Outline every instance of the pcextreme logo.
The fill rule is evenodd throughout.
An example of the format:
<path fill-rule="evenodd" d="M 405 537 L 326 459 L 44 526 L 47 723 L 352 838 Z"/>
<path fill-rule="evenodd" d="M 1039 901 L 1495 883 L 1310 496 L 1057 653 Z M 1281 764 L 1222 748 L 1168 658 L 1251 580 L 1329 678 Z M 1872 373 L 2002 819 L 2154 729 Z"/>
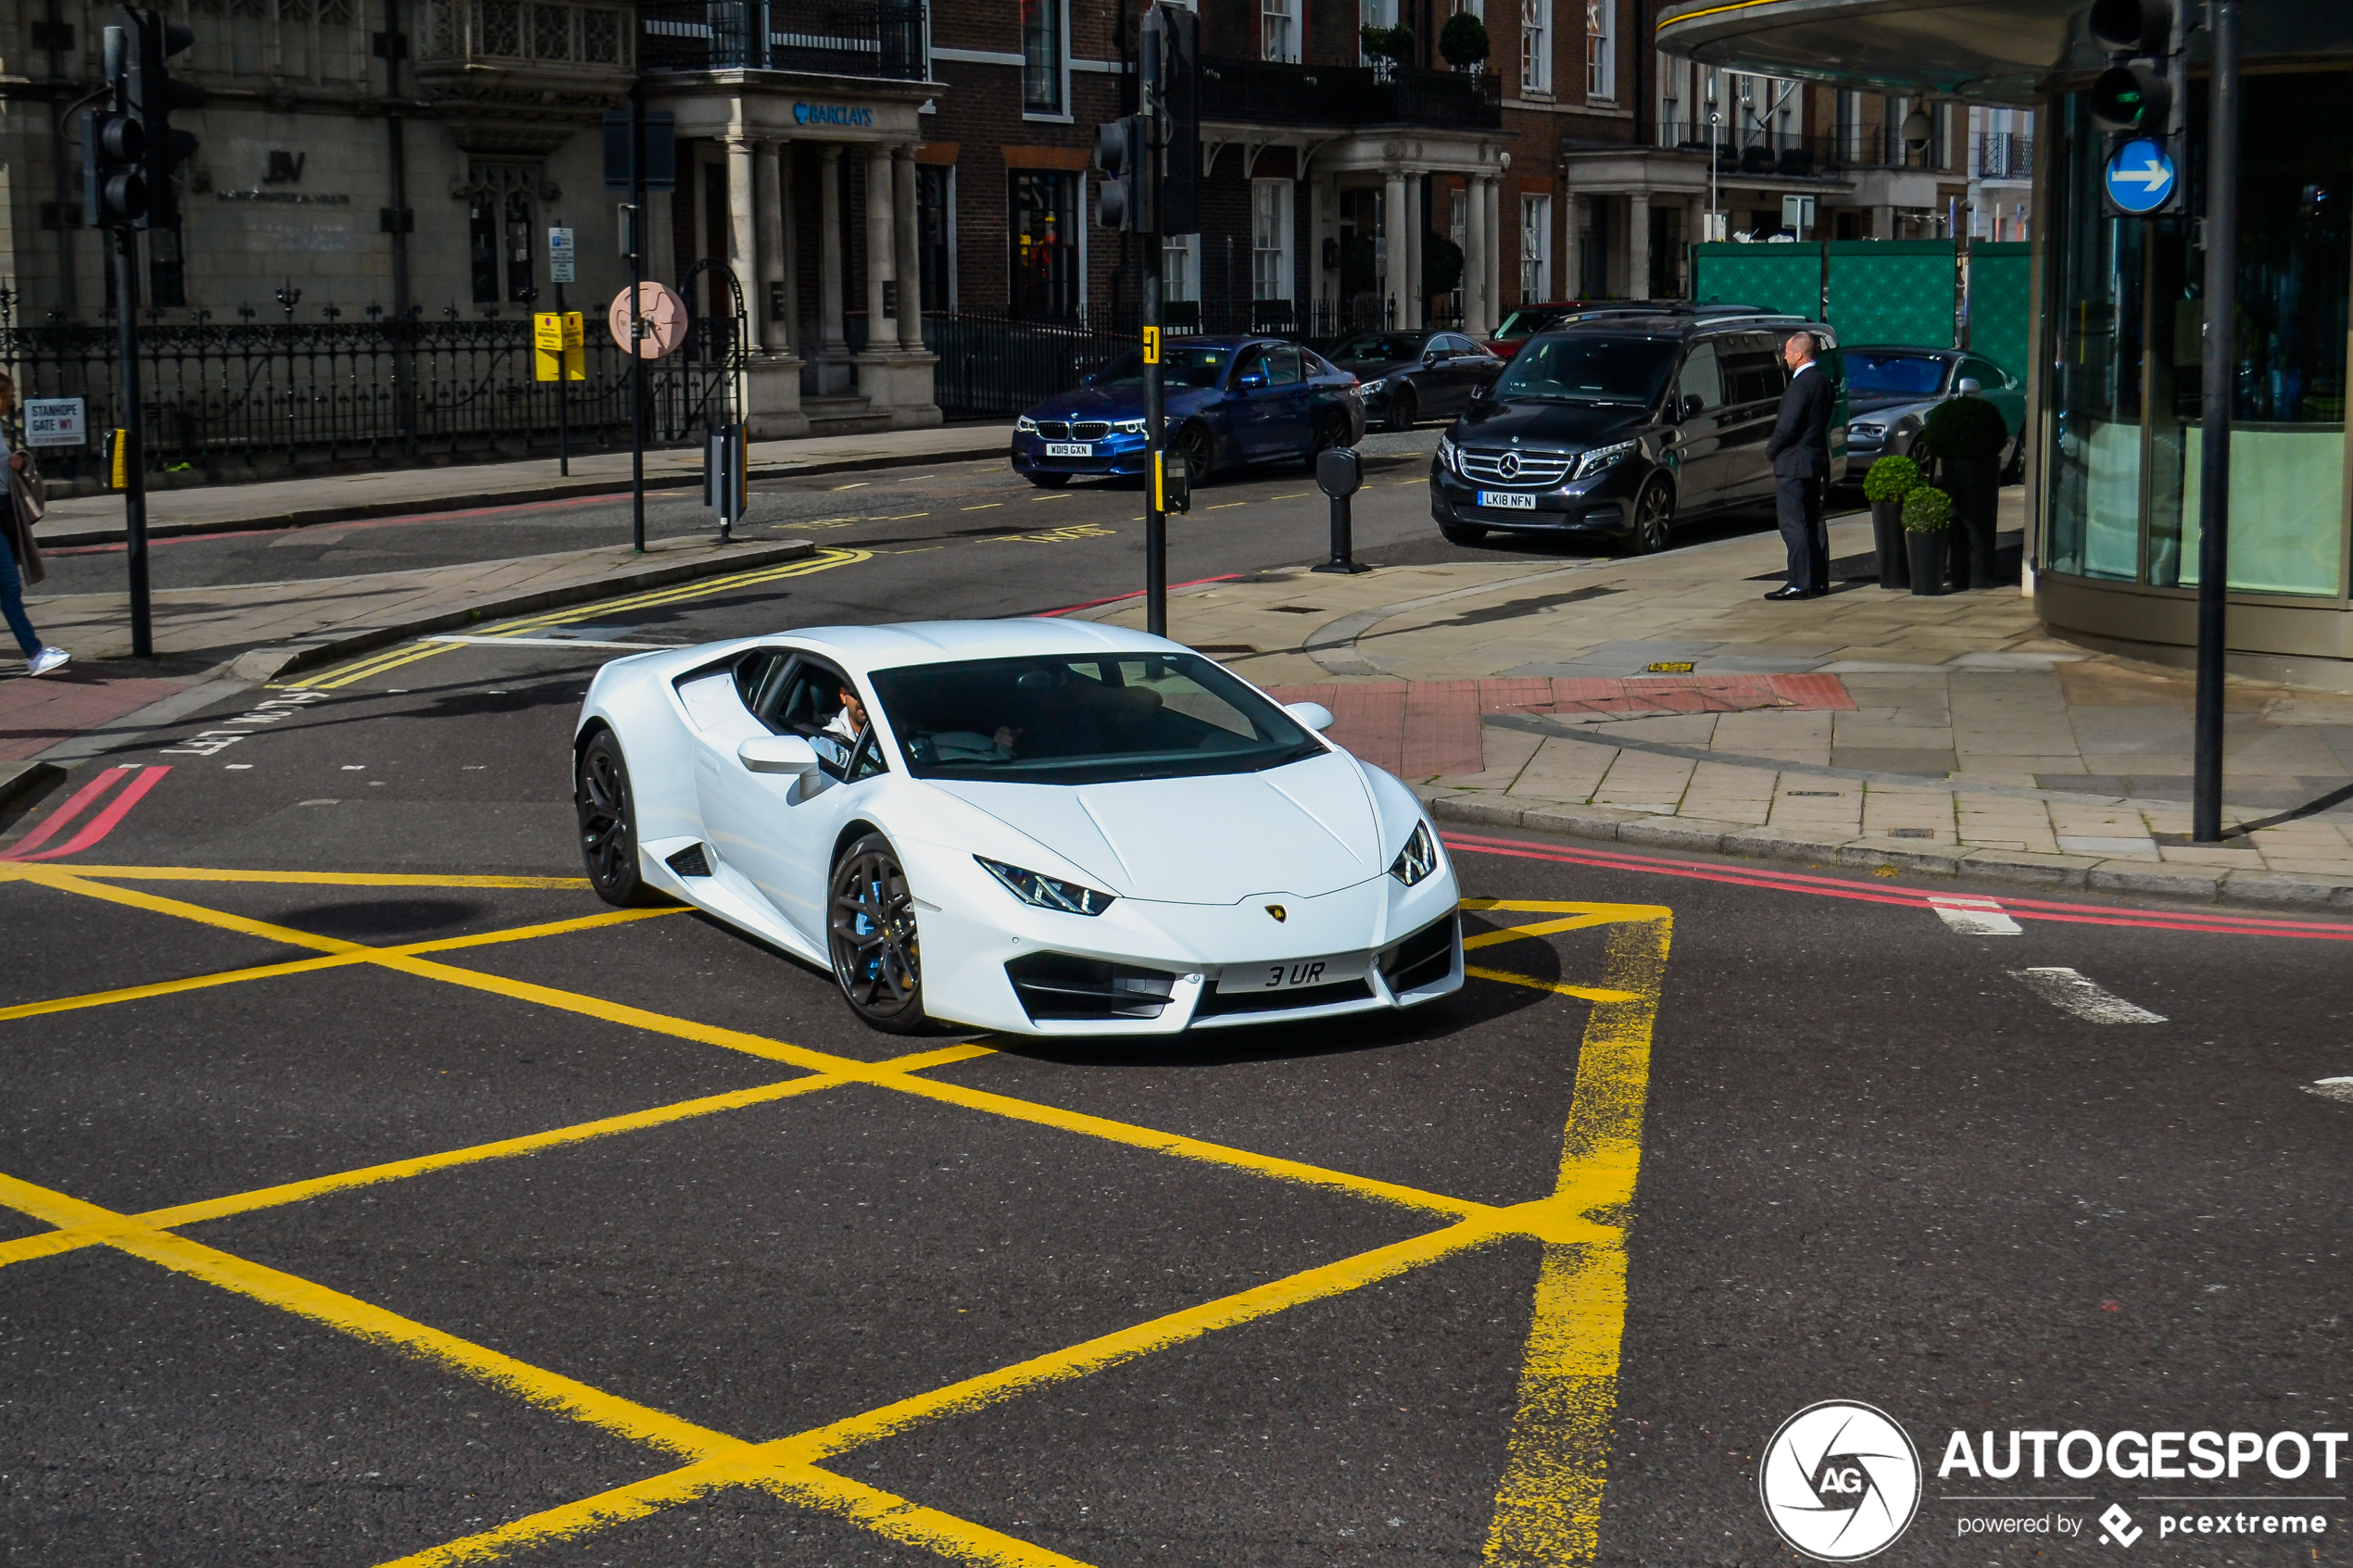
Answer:
<path fill-rule="evenodd" d="M 1917 1449 L 1901 1424 L 1873 1406 L 1832 1399 L 1806 1407 L 1784 1422 L 1768 1444 L 1759 1471 L 1760 1497 L 1768 1517 L 1785 1542 L 1805 1555 L 1827 1562 L 1850 1562 L 1869 1558 L 1893 1544 L 1911 1525 L 1922 1498 L 1922 1465 Z"/>

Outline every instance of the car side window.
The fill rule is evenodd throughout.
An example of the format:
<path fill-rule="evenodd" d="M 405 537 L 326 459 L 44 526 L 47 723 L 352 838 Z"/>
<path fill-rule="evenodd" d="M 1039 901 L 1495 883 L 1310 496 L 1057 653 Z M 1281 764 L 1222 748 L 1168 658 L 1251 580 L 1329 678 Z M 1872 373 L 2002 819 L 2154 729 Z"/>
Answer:
<path fill-rule="evenodd" d="M 1747 350 L 1728 354 L 1723 368 L 1727 401 L 1736 407 L 1777 399 L 1780 395 L 1783 385 L 1782 367 L 1768 352 Z"/>
<path fill-rule="evenodd" d="M 1440 340 L 1447 354 L 1457 357 L 1468 355 L 1475 356 L 1480 352 L 1478 345 L 1466 336 L 1449 333 Z"/>
<path fill-rule="evenodd" d="M 1272 384 L 1278 386 L 1296 385 L 1301 380 L 1300 352 L 1295 346 L 1284 345 L 1270 348 L 1265 355 Z"/>
<path fill-rule="evenodd" d="M 828 728 L 843 709 L 840 691 L 854 688 L 837 669 L 807 657 L 797 659 L 779 684 L 774 705 L 758 712 L 761 719 L 774 733 L 798 734 L 810 740 L 824 771 L 837 779 L 847 778 L 853 757 L 854 741 Z"/>
<path fill-rule="evenodd" d="M 1978 379 L 1982 391 L 2006 390 L 2010 380 L 1999 368 L 1982 358 L 1970 358 L 1961 362 L 1960 377 Z"/>
<path fill-rule="evenodd" d="M 870 725 L 862 734 L 846 770 L 846 783 L 856 783 L 867 778 L 886 773 L 889 771 L 881 750 L 879 740 Z"/>
<path fill-rule="evenodd" d="M 746 653 L 736 661 L 733 673 L 737 693 L 746 709 L 756 715 L 772 700 L 792 657 L 790 649 L 759 648 Z"/>
<path fill-rule="evenodd" d="M 1701 399 L 1702 412 L 1714 411 L 1723 408 L 1726 399 L 1721 363 L 1715 344 L 1703 342 L 1693 345 L 1689 352 L 1679 381 L 1678 398 L 1685 400 L 1695 395 Z"/>
<path fill-rule="evenodd" d="M 1233 373 L 1233 385 L 1239 389 L 1250 390 L 1265 387 L 1267 371 L 1265 348 L 1253 345 L 1244 349 L 1238 357 Z"/>

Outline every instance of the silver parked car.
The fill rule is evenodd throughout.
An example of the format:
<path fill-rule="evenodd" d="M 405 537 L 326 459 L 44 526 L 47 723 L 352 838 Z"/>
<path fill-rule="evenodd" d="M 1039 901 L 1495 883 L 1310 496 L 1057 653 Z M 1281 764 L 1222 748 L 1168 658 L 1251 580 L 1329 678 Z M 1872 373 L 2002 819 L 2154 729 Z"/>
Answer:
<path fill-rule="evenodd" d="M 1935 405 L 1968 392 L 1982 396 L 1999 408 L 2011 437 L 2001 468 L 2004 483 L 2022 476 L 2026 399 L 2024 382 L 1984 356 L 1963 350 L 1868 345 L 1843 349 L 1850 411 L 1847 448 L 1849 476 L 1858 482 L 1872 461 L 1883 455 L 1907 455 Z"/>

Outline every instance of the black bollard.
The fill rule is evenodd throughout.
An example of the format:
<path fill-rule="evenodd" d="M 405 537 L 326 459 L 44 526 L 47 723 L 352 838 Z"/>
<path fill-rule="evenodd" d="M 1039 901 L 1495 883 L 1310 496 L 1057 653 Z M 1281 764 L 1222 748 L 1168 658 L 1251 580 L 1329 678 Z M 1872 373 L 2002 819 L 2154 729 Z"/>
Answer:
<path fill-rule="evenodd" d="M 1372 569 L 1353 560 L 1351 497 L 1362 485 L 1361 456 L 1354 448 L 1340 447 L 1323 450 L 1316 458 L 1316 477 L 1319 487 L 1330 499 L 1331 560 L 1310 569 L 1317 572 L 1356 574 Z"/>

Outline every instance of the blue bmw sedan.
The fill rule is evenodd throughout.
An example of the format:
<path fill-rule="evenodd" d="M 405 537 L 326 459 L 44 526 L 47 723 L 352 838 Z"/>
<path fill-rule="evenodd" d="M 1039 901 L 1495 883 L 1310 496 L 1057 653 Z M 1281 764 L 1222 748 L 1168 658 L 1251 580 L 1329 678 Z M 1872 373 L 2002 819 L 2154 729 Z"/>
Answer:
<path fill-rule="evenodd" d="M 1320 450 L 1356 444 L 1365 431 L 1365 410 L 1355 377 L 1296 345 L 1279 339 L 1250 337 L 1191 337 L 1169 341 L 1163 357 L 1171 458 L 1184 461 L 1191 483 L 1201 485 L 1222 469 L 1265 461 L 1313 461 Z M 1075 476 L 1141 476 L 1146 470 L 1143 370 L 1139 350 L 1126 355 L 1071 392 L 1045 400 L 1017 419 L 1012 445 L 1012 466 L 1038 486 L 1058 488 Z"/>

